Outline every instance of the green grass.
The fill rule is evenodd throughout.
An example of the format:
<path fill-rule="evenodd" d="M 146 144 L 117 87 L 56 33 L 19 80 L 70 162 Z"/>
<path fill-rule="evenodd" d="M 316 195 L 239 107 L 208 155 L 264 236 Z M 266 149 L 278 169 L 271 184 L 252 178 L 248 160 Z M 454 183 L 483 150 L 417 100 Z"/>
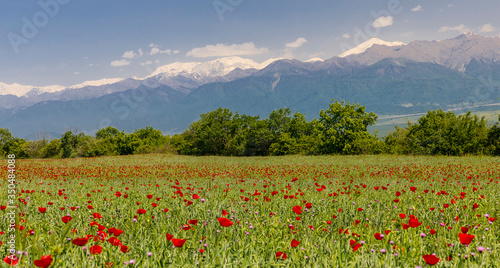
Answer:
<path fill-rule="evenodd" d="M 26 252 L 17 266 L 30 267 L 42 256 L 52 254 L 53 260 L 51 267 L 106 267 L 105 263 L 114 263 L 113 267 L 122 267 L 126 261 L 128 267 L 408 267 L 425 266 L 423 255 L 435 253 L 441 259 L 436 267 L 500 267 L 500 250 L 499 219 L 490 223 L 485 214 L 491 218 L 499 216 L 499 195 L 500 159 L 491 157 L 360 156 L 300 156 L 243 158 L 229 157 L 197 157 L 162 155 L 136 155 L 132 156 L 55 160 L 22 160 L 17 162 L 17 187 L 18 223 L 25 229 L 16 231 L 16 250 Z M 107 229 L 114 227 L 124 231 L 118 238 L 131 251 L 124 253 L 110 243 L 94 241 L 98 227 L 89 225 L 93 220 Z M 87 235 L 93 235 L 86 246 L 101 245 L 103 253 L 94 255 L 70 241 Z M 458 235 L 464 226 L 470 226 L 470 231 L 475 237 L 468 247 L 461 245 Z M 0 169 L 3 178 L 0 205 L 7 205 L 7 169 Z M 7 223 L 3 222 L 0 251 L 7 257 Z M 223 228 L 216 219 L 221 216 L 225 209 L 235 225 Z M 175 248 L 166 237 L 167 233 L 187 241 L 182 248 Z M 415 215 L 422 226 L 403 230 L 402 223 L 407 224 L 410 215 Z M 192 219 L 199 220 L 197 225 L 190 224 L 191 229 L 183 231 L 182 226 Z M 364 244 L 355 252 L 350 245 L 351 239 Z M 288 254 L 286 261 L 275 258 L 279 250 Z M 373 234 L 392 231 L 380 241 Z M 299 215 L 293 211 L 293 206 L 301 206 L 303 212 Z M 68 214 L 73 218 L 68 224 L 60 219 Z M 299 247 L 291 248 L 292 238 L 300 241 Z M 478 245 L 491 249 L 479 254 Z M 339 234 L 339 228 L 349 229 L 349 234 Z M 46 207 L 48 212 L 40 213 L 38 207 Z M 93 219 L 95 211 L 104 218 Z M 136 211 L 141 208 L 148 212 L 141 215 Z M 0 214 L 5 219 L 8 208 Z M 311 203 L 311 209 L 306 210 L 306 203 Z M 473 211 L 474 202 L 480 207 Z M 413 193 L 409 187 L 417 187 Z M 432 228 L 437 234 L 429 234 Z M 400 213 L 407 215 L 401 220 Z M 119 190 L 121 197 L 114 195 Z M 450 255 L 451 261 L 444 260 Z"/>

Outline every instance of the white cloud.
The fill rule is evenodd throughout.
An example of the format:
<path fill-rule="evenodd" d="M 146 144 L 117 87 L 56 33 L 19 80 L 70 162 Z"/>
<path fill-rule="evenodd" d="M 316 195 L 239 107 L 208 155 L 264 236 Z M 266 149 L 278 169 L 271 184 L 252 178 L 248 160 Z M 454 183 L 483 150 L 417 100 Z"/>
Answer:
<path fill-rule="evenodd" d="M 190 51 L 186 53 L 186 56 L 191 57 L 196 57 L 200 58 L 207 57 L 224 57 L 231 56 L 252 55 L 256 55 L 268 53 L 268 49 L 264 47 L 262 48 L 257 48 L 253 42 L 249 42 L 241 44 L 236 44 L 228 45 L 224 44 L 208 45 L 204 47 L 195 48 Z"/>
<path fill-rule="evenodd" d="M 130 65 L 131 62 L 127 60 L 123 59 L 121 60 L 119 60 L 113 61 L 109 64 L 114 67 L 118 67 Z"/>
<path fill-rule="evenodd" d="M 380 28 L 389 26 L 393 24 L 393 17 L 391 16 L 381 16 L 373 22 L 373 26 L 376 28 Z"/>
<path fill-rule="evenodd" d="M 480 28 L 479 32 L 482 33 L 486 33 L 495 31 L 497 29 L 489 23 L 484 25 Z"/>
<path fill-rule="evenodd" d="M 158 54 L 165 54 L 169 55 L 173 53 L 176 54 L 180 52 L 177 50 L 174 51 L 170 49 L 162 50 L 161 50 L 159 45 L 154 43 L 151 43 L 149 46 L 151 49 L 149 53 L 150 56 Z"/>
<path fill-rule="evenodd" d="M 148 61 L 140 63 L 141 66 L 151 65 L 152 63 L 152 61 Z"/>
<path fill-rule="evenodd" d="M 74 72 L 74 75 L 79 75 L 81 73 L 79 72 Z"/>
<path fill-rule="evenodd" d="M 346 39 L 347 39 L 351 38 L 351 35 L 347 33 L 346 33 L 341 36 Z"/>
<path fill-rule="evenodd" d="M 300 37 L 301 38 L 297 38 L 294 42 L 286 43 L 285 46 L 289 48 L 297 48 L 301 46 L 307 42 L 308 41 L 304 38 Z"/>
<path fill-rule="evenodd" d="M 416 12 L 421 11 L 422 10 L 422 6 L 421 5 L 417 5 L 416 7 L 411 9 L 411 11 Z"/>
<path fill-rule="evenodd" d="M 140 57 L 145 53 L 141 50 L 143 49 L 138 49 L 138 51 L 137 52 L 133 51 L 128 51 L 124 52 L 122 56 L 123 58 L 132 59 Z"/>
<path fill-rule="evenodd" d="M 122 57 L 124 58 L 133 59 L 135 56 L 136 58 L 136 53 L 133 51 L 127 51 L 123 53 Z"/>
<path fill-rule="evenodd" d="M 440 28 L 438 32 L 455 31 L 457 31 L 461 33 L 468 32 L 472 31 L 471 30 L 470 28 L 465 27 L 465 25 L 463 24 L 459 24 L 461 25 L 451 27 L 449 26 L 444 26 Z"/>

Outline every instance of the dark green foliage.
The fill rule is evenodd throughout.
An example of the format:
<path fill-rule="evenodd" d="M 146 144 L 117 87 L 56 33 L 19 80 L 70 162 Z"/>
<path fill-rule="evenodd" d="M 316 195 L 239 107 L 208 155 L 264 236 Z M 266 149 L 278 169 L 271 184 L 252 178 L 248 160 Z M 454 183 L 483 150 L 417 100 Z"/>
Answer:
<path fill-rule="evenodd" d="M 488 144 L 492 154 L 498 156 L 500 156 L 500 115 L 499 117 L 499 121 L 495 125 L 491 127 L 488 133 Z"/>
<path fill-rule="evenodd" d="M 14 137 L 8 129 L 0 129 L 0 151 L 2 155 L 15 154 L 19 158 L 44 158 L 93 157 L 105 155 L 122 155 L 152 153 L 176 153 L 190 155 L 259 156 L 301 154 L 379 154 L 383 153 L 402 154 L 454 155 L 473 154 L 487 154 L 500 155 L 500 122 L 490 127 L 484 119 L 469 113 L 460 115 L 440 110 L 430 111 L 413 124 L 409 123 L 405 128 L 396 127 L 395 131 L 386 136 L 383 140 L 368 132 L 367 128 L 375 124 L 377 117 L 373 112 L 367 113 L 364 106 L 332 100 L 328 109 L 320 111 L 318 119 L 307 122 L 304 114 L 296 112 L 292 115 L 290 108 L 282 108 L 271 112 L 268 118 L 262 119 L 221 108 L 203 114 L 182 133 L 171 137 L 163 135 L 161 131 L 150 127 L 140 129 L 128 134 L 113 127 L 107 127 L 96 132 L 95 136 L 90 136 L 74 131 L 66 131 L 60 139 L 48 140 L 44 138 L 34 141 L 28 141 Z"/>
<path fill-rule="evenodd" d="M 361 139 L 366 140 L 371 139 L 371 134 L 367 131 L 367 127 L 375 124 L 377 117 L 374 113 L 369 113 L 365 112 L 365 107 L 358 104 L 352 105 L 348 102 L 346 105 L 344 101 L 340 103 L 335 100 L 335 103 L 331 103 L 329 109 L 320 111 L 320 117 L 319 121 L 322 126 L 321 151 L 326 154 L 348 154 L 357 153 L 363 149 L 355 147 L 362 144 L 357 141 Z"/>
<path fill-rule="evenodd" d="M 396 131 L 387 136 L 385 140 L 390 152 L 402 154 L 460 155 L 467 154 L 487 154 L 492 149 L 488 147 L 488 128 L 486 120 L 475 115 L 474 116 L 469 112 L 463 115 L 457 115 L 451 112 L 445 112 L 441 110 L 430 111 L 425 115 L 421 117 L 417 123 L 408 125 L 405 129 L 400 128 L 396 128 Z"/>

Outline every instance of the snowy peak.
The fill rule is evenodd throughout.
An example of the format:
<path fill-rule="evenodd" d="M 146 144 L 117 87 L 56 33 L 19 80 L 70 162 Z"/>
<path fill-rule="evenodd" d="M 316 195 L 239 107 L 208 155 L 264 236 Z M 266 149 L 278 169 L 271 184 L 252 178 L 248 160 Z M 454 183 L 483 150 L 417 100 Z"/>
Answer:
<path fill-rule="evenodd" d="M 39 87 L 40 86 L 22 85 L 16 83 L 12 84 L 8 84 L 0 82 L 0 95 L 13 95 L 18 97 L 27 96 L 39 95 L 45 93 L 53 93 L 62 91 L 68 89 L 76 89 L 83 88 L 88 86 L 92 86 L 96 87 L 116 83 L 123 80 L 122 78 L 106 78 L 98 80 L 87 81 L 80 84 L 74 85 L 68 87 L 60 85 L 54 85 Z"/>
<path fill-rule="evenodd" d="M 359 54 L 360 54 L 366 51 L 366 50 L 374 45 L 395 46 L 401 46 L 405 45 L 405 43 L 397 41 L 393 42 L 388 42 L 377 38 L 373 38 L 363 43 L 352 49 L 348 50 L 338 56 L 341 57 L 345 57 L 350 55 Z"/>
<path fill-rule="evenodd" d="M 243 70 L 248 69 L 262 69 L 277 59 L 270 59 L 262 63 L 258 63 L 252 60 L 239 57 L 226 57 L 204 62 L 178 62 L 162 66 L 158 68 L 148 77 L 152 77 L 160 75 L 164 78 L 174 77 L 179 75 L 196 79 L 210 77 L 221 77 L 226 75 L 238 68 Z"/>
<path fill-rule="evenodd" d="M 73 89 L 81 88 L 89 86 L 101 86 L 111 84 L 113 84 L 121 81 L 125 79 L 122 78 L 105 78 L 103 79 L 95 80 L 83 82 L 83 83 L 67 87 Z"/>
<path fill-rule="evenodd" d="M 318 57 L 313 57 L 315 58 L 312 58 L 308 60 L 304 61 L 305 62 L 321 62 L 325 61 L 323 59 Z"/>
<path fill-rule="evenodd" d="M 49 86 L 41 87 L 26 85 L 21 85 L 16 83 L 12 84 L 0 83 L 0 95 L 13 95 L 19 97 L 23 96 L 30 93 L 34 94 L 51 93 L 59 91 L 64 90 L 66 87 L 58 85 L 53 85 Z"/>

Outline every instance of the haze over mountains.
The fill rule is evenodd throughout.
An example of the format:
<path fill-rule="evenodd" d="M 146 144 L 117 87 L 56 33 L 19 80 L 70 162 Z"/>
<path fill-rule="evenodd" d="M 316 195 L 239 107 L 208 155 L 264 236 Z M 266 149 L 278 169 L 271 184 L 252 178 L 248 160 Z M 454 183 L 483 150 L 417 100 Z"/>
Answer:
<path fill-rule="evenodd" d="M 159 67 L 149 77 L 121 79 L 103 79 L 69 87 L 57 86 L 40 87 L 0 84 L 0 126 L 9 128 L 17 137 L 33 137 L 36 133 L 47 132 L 56 137 L 70 127 L 76 127 L 81 131 L 92 132 L 109 125 L 128 132 L 150 125 L 167 133 L 180 133 L 202 113 L 221 107 L 247 114 L 265 117 L 273 110 L 284 107 L 304 113 L 310 119 L 317 117 L 320 109 L 326 109 L 331 99 L 343 100 L 359 103 L 380 116 L 420 113 L 435 109 L 449 109 L 500 103 L 500 82 L 494 81 L 500 74 L 500 37 L 485 37 L 467 32 L 453 39 L 438 41 L 414 41 L 407 44 L 372 39 L 336 57 L 324 61 L 317 58 L 305 62 L 286 59 L 271 59 L 261 63 L 238 57 L 221 58 L 206 62 L 175 63 Z"/>

